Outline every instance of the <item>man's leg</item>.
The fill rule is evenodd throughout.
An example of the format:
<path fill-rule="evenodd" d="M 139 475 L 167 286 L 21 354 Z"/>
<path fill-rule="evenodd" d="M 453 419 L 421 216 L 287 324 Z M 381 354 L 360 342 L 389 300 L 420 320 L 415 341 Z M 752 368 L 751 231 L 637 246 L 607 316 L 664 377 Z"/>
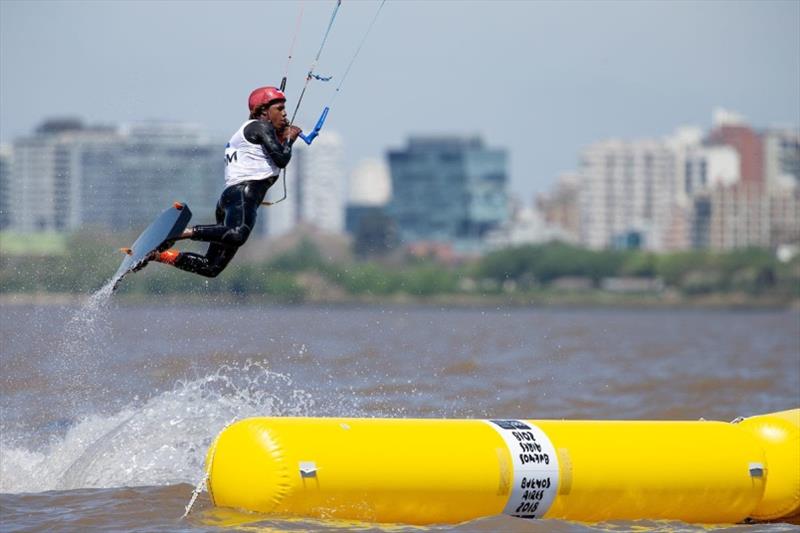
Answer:
<path fill-rule="evenodd" d="M 206 242 L 213 242 L 236 247 L 243 245 L 248 238 L 255 224 L 257 210 L 269 187 L 275 180 L 267 180 L 246 182 L 229 188 L 224 191 L 220 203 L 224 211 L 224 222 L 220 224 L 219 215 L 216 225 L 198 225 L 193 227 L 191 239 Z"/>
<path fill-rule="evenodd" d="M 225 190 L 217 208 L 216 215 L 217 225 L 198 225 L 193 228 L 191 239 L 210 243 L 205 256 L 192 253 L 180 253 L 175 250 L 169 250 L 160 254 L 155 260 L 159 262 L 170 264 L 180 269 L 209 277 L 215 277 L 226 267 L 240 246 L 245 243 L 256 221 L 258 207 L 264 196 L 268 187 L 267 183 L 252 182 L 239 186 L 235 186 Z"/>
<path fill-rule="evenodd" d="M 207 251 L 205 255 L 201 255 L 189 252 L 185 252 L 177 253 L 174 259 L 170 264 L 182 270 L 213 278 L 223 271 L 234 256 L 238 250 L 238 247 L 227 246 L 216 243 L 210 243 Z"/>

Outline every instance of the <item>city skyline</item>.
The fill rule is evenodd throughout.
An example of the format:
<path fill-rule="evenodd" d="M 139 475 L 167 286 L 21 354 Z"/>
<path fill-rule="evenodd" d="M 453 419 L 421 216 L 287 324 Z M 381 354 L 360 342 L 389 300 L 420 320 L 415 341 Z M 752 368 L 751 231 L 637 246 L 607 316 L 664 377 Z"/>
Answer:
<path fill-rule="evenodd" d="M 697 125 L 673 123 L 667 130 L 642 137 L 628 137 L 612 134 L 605 138 L 591 139 L 585 145 L 577 147 L 572 159 L 572 164 L 553 176 L 537 190 L 526 196 L 513 189 L 513 182 L 509 182 L 509 194 L 516 201 L 525 206 L 535 206 L 536 198 L 557 186 L 559 177 L 565 174 L 577 172 L 580 165 L 581 153 L 589 146 L 598 142 L 612 141 L 617 142 L 660 141 L 685 131 L 711 131 L 717 115 L 729 115 L 735 120 L 747 123 L 757 131 L 763 132 L 774 130 L 800 131 L 795 124 L 773 125 L 754 124 L 738 110 L 730 110 L 717 107 L 709 110 L 709 126 L 705 128 Z M 11 139 L 4 139 L 0 146 L 9 150 L 16 140 L 29 137 L 45 124 L 52 121 L 75 121 L 90 129 L 101 129 L 117 133 L 126 133 L 131 130 L 152 128 L 157 126 L 188 128 L 193 136 L 202 135 L 202 144 L 224 146 L 227 137 L 215 135 L 208 126 L 200 121 L 181 121 L 157 119 L 142 119 L 116 123 L 94 123 L 82 116 L 44 116 L 31 130 Z M 348 178 L 366 163 L 377 160 L 387 165 L 387 154 L 394 149 L 399 149 L 410 137 L 423 137 L 474 136 L 467 132 L 443 131 L 433 135 L 422 132 L 408 132 L 401 142 L 392 146 L 386 146 L 374 157 L 365 157 L 355 160 L 346 156 L 348 149 L 347 138 L 342 138 L 342 161 L 346 162 L 343 171 Z M 328 133 L 340 138 L 340 132 L 332 128 L 325 128 Z M 515 154 L 509 149 L 510 160 L 514 160 Z M 341 192 L 347 196 L 349 192 L 347 186 Z M 490 139 L 484 138 L 487 142 L 501 146 Z M 273 197 L 277 192 L 276 188 L 269 193 Z M 223 180 L 220 176 L 220 188 Z M 302 146 L 303 151 L 309 147 Z"/>
<path fill-rule="evenodd" d="M 740 110 L 753 125 L 800 125 L 800 4 L 793 2 L 521 2 L 465 3 L 458 8 L 459 25 L 452 25 L 452 2 L 387 2 L 330 114 L 327 126 L 340 132 L 347 141 L 346 168 L 402 144 L 410 134 L 460 133 L 480 135 L 489 143 L 510 149 L 510 189 L 525 201 L 549 187 L 560 173 L 575 169 L 575 154 L 594 140 L 615 137 L 626 139 L 662 136 L 680 123 L 709 127 L 711 109 L 717 106 Z M 244 117 L 244 99 L 253 87 L 280 81 L 297 16 L 298 3 L 272 2 L 263 6 L 239 2 L 203 2 L 187 10 L 182 2 L 4 2 L 0 3 L 0 109 L 0 139 L 5 142 L 32 129 L 46 115 L 79 115 L 92 123 L 125 122 L 141 118 L 198 121 L 207 124 L 214 137 L 226 139 Z M 345 2 L 317 70 L 340 77 L 375 11 L 377 2 Z M 295 101 L 331 10 L 328 2 L 308 4 L 289 71 L 288 99 Z M 270 34 L 278 44 L 232 54 L 229 45 L 240 39 L 244 26 L 225 22 L 237 13 L 261 14 L 276 22 Z M 297 120 L 308 128 L 332 95 L 333 87 L 313 81 Z M 407 39 L 408 28 L 414 28 L 414 39 Z"/>
<path fill-rule="evenodd" d="M 313 227 L 330 234 L 341 234 L 345 228 L 384 248 L 397 235 L 405 245 L 440 243 L 460 253 L 556 239 L 595 248 L 640 248 L 654 251 L 797 246 L 800 235 L 800 131 L 771 129 L 756 130 L 734 111 L 715 110 L 713 129 L 677 128 L 672 135 L 654 139 L 599 139 L 580 150 L 578 172 L 562 174 L 550 194 L 538 196 L 533 210 L 508 195 L 508 150 L 487 144 L 481 137 L 465 135 L 409 136 L 405 147 L 386 150 L 386 161 L 360 167 L 391 182 L 381 184 L 343 171 L 343 139 L 328 129 L 311 149 L 300 143 L 286 180 L 289 197 L 282 209 L 267 211 L 260 224 L 262 236 L 276 237 L 299 227 Z M 91 127 L 78 120 L 49 120 L 38 127 L 32 135 L 20 138 L 0 157 L 0 190 L 7 191 L 0 204 L 3 226 L 21 232 L 72 231 L 88 226 L 123 229 L 143 224 L 166 202 L 184 190 L 194 194 L 189 203 L 200 212 L 211 211 L 222 163 L 203 128 L 193 123 L 163 122 Z M 277 201 L 282 190 L 274 188 L 268 200 Z M 344 190 L 347 181 L 364 190 Z"/>

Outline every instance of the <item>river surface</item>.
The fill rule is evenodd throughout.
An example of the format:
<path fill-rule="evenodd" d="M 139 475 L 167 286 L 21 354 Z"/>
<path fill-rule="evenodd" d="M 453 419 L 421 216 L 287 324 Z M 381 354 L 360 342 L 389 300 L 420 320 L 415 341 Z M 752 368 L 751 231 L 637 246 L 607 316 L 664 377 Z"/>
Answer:
<path fill-rule="evenodd" d="M 318 530 L 605 531 L 705 531 L 709 528 L 674 522 L 617 522 L 597 524 L 490 517 L 454 526 L 415 528 L 273 518 L 211 507 L 207 494 L 201 495 L 188 519 L 180 518 L 203 469 L 204 454 L 218 431 L 233 418 L 270 415 L 400 417 L 626 419 L 730 419 L 800 406 L 800 314 L 796 311 L 753 311 L 378 307 L 279 307 L 252 305 L 124 305 L 113 301 L 105 290 L 81 305 L 63 307 L 7 305 L 0 308 L 1 361 L 0 376 L 0 525 L 1 531 L 127 531 L 217 531 L 221 526 L 251 531 Z M 787 531 L 794 526 L 773 524 L 731 526 L 742 531 Z"/>

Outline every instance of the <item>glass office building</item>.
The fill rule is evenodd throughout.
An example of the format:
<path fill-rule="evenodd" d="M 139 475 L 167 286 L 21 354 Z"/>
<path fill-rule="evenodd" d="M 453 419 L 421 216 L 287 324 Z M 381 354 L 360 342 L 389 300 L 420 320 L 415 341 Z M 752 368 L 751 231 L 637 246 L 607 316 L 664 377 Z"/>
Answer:
<path fill-rule="evenodd" d="M 168 138 L 154 134 L 155 127 L 140 125 L 126 132 L 122 142 L 113 145 L 97 143 L 85 147 L 82 152 L 83 185 L 81 189 L 82 207 L 81 225 L 115 229 L 138 228 L 176 201 L 188 203 L 193 214 L 192 223 L 205 224 L 213 223 L 216 202 L 224 186 L 224 161 L 221 143 L 212 143 L 206 140 L 199 131 L 181 131 L 182 135 Z M 176 130 L 185 129 L 183 124 L 172 125 Z M 166 129 L 167 125 L 157 125 L 161 129 Z"/>
<path fill-rule="evenodd" d="M 141 123 L 126 128 L 88 127 L 77 119 L 56 119 L 45 122 L 32 136 L 15 139 L 10 179 L 0 179 L 0 193 L 8 197 L 8 214 L 0 202 L 0 221 L 14 231 L 25 232 L 51 231 L 68 232 L 88 228 L 109 231 L 142 229 L 159 213 L 176 201 L 188 202 L 197 223 L 213 223 L 215 204 L 224 185 L 223 142 L 209 142 L 202 128 L 193 124 L 156 122 Z"/>
<path fill-rule="evenodd" d="M 387 210 L 395 222 L 403 242 L 427 241 L 450 242 L 459 250 L 474 250 L 480 248 L 485 234 L 505 222 L 509 218 L 507 156 L 505 150 L 487 148 L 479 137 L 412 137 L 404 150 L 393 150 L 388 153 L 393 195 Z"/>

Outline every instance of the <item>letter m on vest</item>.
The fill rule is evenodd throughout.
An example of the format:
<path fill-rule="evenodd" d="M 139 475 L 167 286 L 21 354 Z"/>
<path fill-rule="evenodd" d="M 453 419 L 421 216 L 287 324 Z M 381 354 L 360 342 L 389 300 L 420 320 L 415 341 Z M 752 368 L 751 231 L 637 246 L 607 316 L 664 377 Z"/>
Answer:
<path fill-rule="evenodd" d="M 237 152 L 238 151 L 235 151 L 230 154 L 225 153 L 226 163 L 227 164 L 229 164 L 235 161 L 238 161 Z"/>

